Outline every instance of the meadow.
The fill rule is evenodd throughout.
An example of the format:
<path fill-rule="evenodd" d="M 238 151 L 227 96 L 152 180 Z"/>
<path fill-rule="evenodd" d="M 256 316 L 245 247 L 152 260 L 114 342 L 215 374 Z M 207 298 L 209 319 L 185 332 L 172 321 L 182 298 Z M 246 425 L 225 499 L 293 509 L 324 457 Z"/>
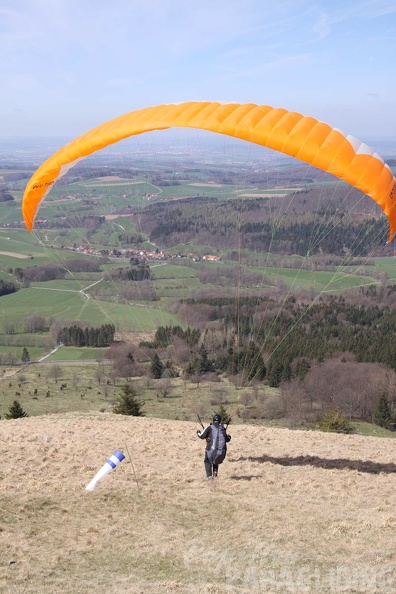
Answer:
<path fill-rule="evenodd" d="M 122 386 L 128 381 L 135 388 L 146 415 L 152 417 L 187 420 L 195 420 L 197 413 L 208 420 L 222 402 L 237 422 L 242 422 L 239 416 L 240 398 L 244 391 L 237 388 L 225 378 L 218 378 L 216 382 L 202 377 L 199 382 L 186 381 L 181 378 L 155 380 L 148 376 L 129 378 L 115 378 L 112 373 L 113 369 L 110 361 L 106 360 L 106 349 L 98 349 L 62 347 L 38 364 L 3 367 L 0 377 L 0 415 L 3 419 L 14 399 L 18 400 L 23 408 L 29 416 L 38 416 L 56 412 L 89 411 L 112 411 L 113 407 L 120 395 Z M 277 394 L 279 390 L 263 385 L 258 391 L 264 399 Z"/>

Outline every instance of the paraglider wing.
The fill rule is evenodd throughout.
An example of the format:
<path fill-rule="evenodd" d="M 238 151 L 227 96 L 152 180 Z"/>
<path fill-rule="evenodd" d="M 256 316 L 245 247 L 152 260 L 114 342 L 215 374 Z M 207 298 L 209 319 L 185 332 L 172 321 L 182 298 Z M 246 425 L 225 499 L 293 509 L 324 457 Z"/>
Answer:
<path fill-rule="evenodd" d="M 372 149 L 355 138 L 316 119 L 283 109 L 270 107 L 265 105 L 209 102 L 185 102 L 187 103 L 161 105 L 134 111 L 109 121 L 80 136 L 53 154 L 33 175 L 26 187 L 22 204 L 23 217 L 27 228 L 31 232 L 39 205 L 54 183 L 81 159 L 109 145 L 131 136 L 151 131 L 177 127 L 184 128 L 196 128 L 230 136 L 265 146 L 297 158 L 325 171 L 354 186 L 375 200 L 386 214 L 390 225 L 389 242 L 396 231 L 396 181 L 389 167 Z"/>

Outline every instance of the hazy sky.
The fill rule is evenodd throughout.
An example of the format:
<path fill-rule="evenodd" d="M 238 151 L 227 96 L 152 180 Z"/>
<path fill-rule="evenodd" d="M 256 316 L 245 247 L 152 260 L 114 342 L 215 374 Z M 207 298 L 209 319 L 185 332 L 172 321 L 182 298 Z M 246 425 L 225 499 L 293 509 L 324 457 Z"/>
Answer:
<path fill-rule="evenodd" d="M 31 0 L 0 0 L 0 107 L 2 136 L 51 135 L 78 135 L 107 120 L 129 111 L 150 105 L 191 100 L 214 100 L 262 103 L 311 115 L 364 140 L 376 137 L 396 138 L 396 0 Z"/>

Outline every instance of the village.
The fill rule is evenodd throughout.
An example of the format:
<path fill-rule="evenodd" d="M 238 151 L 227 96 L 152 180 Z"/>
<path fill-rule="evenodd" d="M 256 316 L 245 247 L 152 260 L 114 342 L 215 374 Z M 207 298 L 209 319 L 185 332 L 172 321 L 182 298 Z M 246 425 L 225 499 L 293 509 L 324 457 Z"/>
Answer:
<path fill-rule="evenodd" d="M 167 254 L 157 248 L 155 251 L 149 251 L 141 249 L 126 249 L 98 250 L 94 249 L 92 246 L 82 245 L 77 247 L 69 248 L 65 246 L 59 246 L 63 249 L 71 249 L 79 253 L 83 253 L 91 255 L 104 256 L 127 259 L 137 259 L 141 261 L 165 261 L 169 259 L 189 259 L 195 262 L 203 261 L 214 262 L 221 262 L 221 257 L 217 255 L 206 254 L 201 257 L 193 253 L 184 254 L 179 252 Z"/>
<path fill-rule="evenodd" d="M 182 253 L 178 252 L 172 253 L 165 253 L 157 248 L 156 250 L 152 251 L 141 249 L 135 249 L 125 248 L 119 249 L 115 248 L 111 249 L 96 249 L 89 245 L 83 244 L 81 245 L 68 246 L 64 245 L 49 245 L 50 248 L 72 251 L 89 255 L 102 256 L 107 256 L 111 258 L 136 259 L 143 261 L 165 261 L 169 259 L 188 259 L 197 262 L 201 261 L 214 262 L 222 262 L 221 257 L 217 255 L 207 254 L 200 256 L 193 253 Z M 0 227 L 11 229 L 15 229 L 24 228 L 24 221 L 15 221 L 1 224 Z M 36 223 L 38 227 L 41 224 L 46 224 L 48 221 L 44 219 L 38 219 Z"/>

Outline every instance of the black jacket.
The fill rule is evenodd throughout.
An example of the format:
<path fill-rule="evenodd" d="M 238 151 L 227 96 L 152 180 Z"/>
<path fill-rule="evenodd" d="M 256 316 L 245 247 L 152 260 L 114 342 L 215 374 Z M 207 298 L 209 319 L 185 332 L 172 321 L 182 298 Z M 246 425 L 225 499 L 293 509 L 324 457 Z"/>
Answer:
<path fill-rule="evenodd" d="M 215 423 L 214 423 L 206 427 L 202 432 L 198 430 L 197 434 L 200 439 L 207 439 L 206 451 L 209 461 L 213 464 L 219 464 L 224 460 L 227 450 L 227 443 L 231 440 L 231 436 L 227 434 L 224 425 Z"/>

